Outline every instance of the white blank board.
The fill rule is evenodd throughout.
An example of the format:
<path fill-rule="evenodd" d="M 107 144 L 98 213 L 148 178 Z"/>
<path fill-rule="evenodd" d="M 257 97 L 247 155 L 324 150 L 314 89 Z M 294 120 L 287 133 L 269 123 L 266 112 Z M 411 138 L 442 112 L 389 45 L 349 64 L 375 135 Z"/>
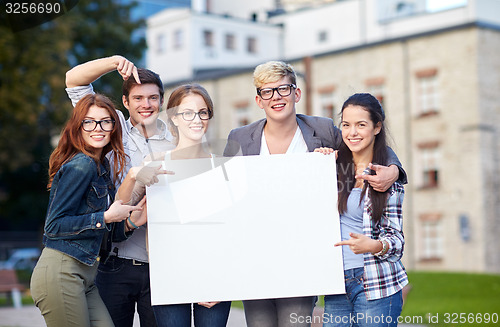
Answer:
<path fill-rule="evenodd" d="M 334 155 L 327 156 L 317 153 L 296 154 L 207 159 L 171 160 L 162 163 L 166 168 L 175 172 L 173 176 L 160 176 L 160 182 L 147 188 L 148 221 L 151 292 L 153 305 L 200 302 L 290 297 L 345 293 L 341 248 L 332 246 L 341 239 L 339 217 L 337 209 L 337 187 Z"/>

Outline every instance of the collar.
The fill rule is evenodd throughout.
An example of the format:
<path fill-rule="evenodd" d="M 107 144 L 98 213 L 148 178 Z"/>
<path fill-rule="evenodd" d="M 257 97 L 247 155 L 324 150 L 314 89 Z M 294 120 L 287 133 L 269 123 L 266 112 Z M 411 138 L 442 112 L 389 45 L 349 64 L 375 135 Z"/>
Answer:
<path fill-rule="evenodd" d="M 302 119 L 301 115 L 297 115 L 296 118 L 297 123 L 302 133 L 305 142 L 310 152 L 314 151 L 314 149 L 322 146 L 321 140 L 316 135 L 314 128 L 309 125 Z M 256 127 L 250 136 L 252 140 L 249 140 L 248 149 L 247 155 L 257 155 L 260 153 L 261 143 L 262 136 L 264 127 L 268 119 L 265 118 L 258 122 Z"/>
<path fill-rule="evenodd" d="M 159 133 L 153 135 L 148 138 L 149 139 L 156 139 L 160 140 L 165 139 L 170 142 L 173 142 L 173 137 L 171 133 L 169 131 L 165 122 L 162 120 L 158 118 L 157 121 L 157 129 Z M 144 137 L 137 127 L 133 126 L 129 118 L 126 122 L 126 127 L 128 135 L 129 134 L 138 134 Z"/>
<path fill-rule="evenodd" d="M 320 139 L 316 136 L 316 132 L 313 127 L 312 127 L 305 122 L 305 121 L 301 119 L 301 116 L 297 116 L 297 122 L 302 133 L 305 142 L 307 146 L 309 151 L 312 152 L 317 148 L 322 146 L 322 143 Z"/>

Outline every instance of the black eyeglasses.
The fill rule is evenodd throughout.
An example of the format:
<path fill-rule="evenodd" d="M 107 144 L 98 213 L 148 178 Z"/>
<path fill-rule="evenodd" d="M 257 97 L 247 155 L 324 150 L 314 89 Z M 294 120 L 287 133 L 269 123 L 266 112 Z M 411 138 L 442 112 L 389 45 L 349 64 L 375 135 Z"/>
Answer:
<path fill-rule="evenodd" d="M 109 132 L 113 130 L 115 124 L 115 120 L 111 119 L 106 119 L 98 121 L 96 120 L 87 119 L 83 120 L 81 124 L 84 131 L 91 132 L 95 130 L 98 124 L 100 126 L 103 131 Z"/>
<path fill-rule="evenodd" d="M 274 95 L 275 90 L 280 96 L 285 97 L 290 95 L 292 91 L 292 89 L 296 88 L 296 84 L 285 84 L 274 88 L 269 88 L 257 89 L 257 93 L 263 100 L 267 100 L 271 99 Z"/>
<path fill-rule="evenodd" d="M 212 111 L 208 110 L 202 110 L 198 112 L 190 111 L 185 111 L 181 113 L 176 113 L 175 116 L 182 115 L 183 119 L 187 121 L 192 121 L 195 119 L 196 115 L 202 120 L 208 120 L 212 118 Z"/>

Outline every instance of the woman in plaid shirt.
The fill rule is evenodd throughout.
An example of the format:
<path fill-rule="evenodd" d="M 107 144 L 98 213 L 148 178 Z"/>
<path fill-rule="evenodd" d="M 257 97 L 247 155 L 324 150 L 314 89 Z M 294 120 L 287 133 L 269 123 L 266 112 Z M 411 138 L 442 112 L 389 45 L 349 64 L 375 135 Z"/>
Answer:
<path fill-rule="evenodd" d="M 372 173 L 371 163 L 387 164 L 387 152 L 386 135 L 384 122 L 385 114 L 378 100 L 370 94 L 362 93 L 353 95 L 347 99 L 342 108 L 341 115 L 342 143 L 338 151 L 337 169 L 339 190 L 338 205 L 340 216 L 342 240 L 334 246 L 343 246 L 344 269 L 346 294 L 325 296 L 325 309 L 323 317 L 324 326 L 396 326 L 402 309 L 402 289 L 408 282 L 407 275 L 401 261 L 404 245 L 402 222 L 402 205 L 404 194 L 404 187 L 396 181 L 386 192 L 375 192 L 371 186 L 358 176 Z M 326 149 L 317 149 L 326 154 Z"/>

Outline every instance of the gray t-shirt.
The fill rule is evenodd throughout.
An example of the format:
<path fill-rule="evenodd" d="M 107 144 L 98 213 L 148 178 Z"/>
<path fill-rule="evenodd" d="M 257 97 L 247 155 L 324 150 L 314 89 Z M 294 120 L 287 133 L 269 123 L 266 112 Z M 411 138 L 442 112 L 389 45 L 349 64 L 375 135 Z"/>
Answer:
<path fill-rule="evenodd" d="M 353 188 L 348 198 L 347 205 L 347 212 L 340 215 L 341 231 L 341 235 L 342 241 L 351 239 L 349 233 L 363 234 L 363 212 L 364 210 L 363 205 L 364 201 L 360 202 L 360 198 L 362 189 L 358 188 Z M 354 254 L 348 245 L 342 245 L 344 270 L 356 268 L 360 268 L 364 266 L 364 258 L 362 254 Z"/>

